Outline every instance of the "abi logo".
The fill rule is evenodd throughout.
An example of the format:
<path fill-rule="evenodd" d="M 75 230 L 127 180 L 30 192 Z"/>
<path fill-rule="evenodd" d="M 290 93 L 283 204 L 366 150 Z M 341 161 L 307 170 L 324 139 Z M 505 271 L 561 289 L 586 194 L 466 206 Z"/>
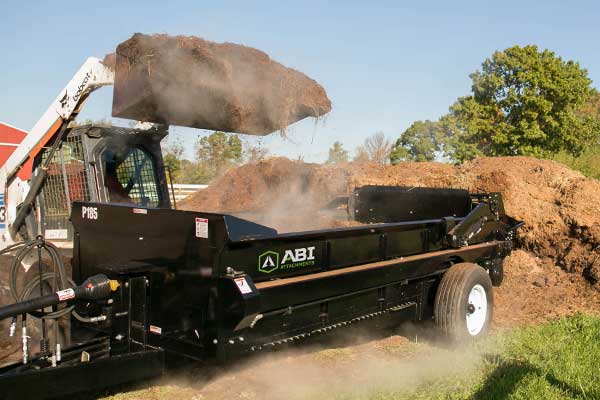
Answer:
<path fill-rule="evenodd" d="M 265 273 L 271 273 L 279 268 L 279 253 L 271 251 L 267 251 L 259 256 L 258 263 L 258 271 Z"/>
<path fill-rule="evenodd" d="M 267 251 L 259 255 L 258 260 L 258 271 L 269 274 L 279 269 L 290 269 L 313 266 L 315 265 L 315 256 L 314 254 L 315 246 L 311 246 L 309 247 L 305 247 L 285 250 L 282 258 L 280 262 L 280 253 L 273 251 Z"/>

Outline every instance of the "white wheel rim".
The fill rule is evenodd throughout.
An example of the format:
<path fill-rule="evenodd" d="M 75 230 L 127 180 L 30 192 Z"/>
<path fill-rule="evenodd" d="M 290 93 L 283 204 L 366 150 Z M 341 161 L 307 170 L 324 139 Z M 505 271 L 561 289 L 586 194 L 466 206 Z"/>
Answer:
<path fill-rule="evenodd" d="M 480 284 L 476 284 L 471 290 L 468 297 L 468 301 L 466 317 L 466 321 L 467 329 L 470 335 L 474 336 L 480 333 L 486 323 L 487 311 L 487 298 L 485 289 Z"/>

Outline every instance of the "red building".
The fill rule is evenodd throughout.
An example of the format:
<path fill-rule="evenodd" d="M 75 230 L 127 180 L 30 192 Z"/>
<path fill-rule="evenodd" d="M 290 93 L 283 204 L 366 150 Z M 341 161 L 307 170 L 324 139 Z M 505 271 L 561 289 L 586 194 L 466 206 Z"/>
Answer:
<path fill-rule="evenodd" d="M 0 166 L 2 166 L 28 133 L 28 132 L 14 127 L 0 121 Z M 25 165 L 18 175 L 22 180 L 29 180 L 31 176 L 32 166 L 32 160 L 29 160 Z"/>

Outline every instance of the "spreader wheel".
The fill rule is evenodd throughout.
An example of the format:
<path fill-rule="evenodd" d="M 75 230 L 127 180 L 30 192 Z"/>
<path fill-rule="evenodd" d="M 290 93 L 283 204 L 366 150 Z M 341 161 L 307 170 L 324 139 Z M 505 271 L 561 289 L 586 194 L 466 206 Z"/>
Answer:
<path fill-rule="evenodd" d="M 492 283 L 488 274 L 482 267 L 471 263 L 461 263 L 453 266 L 445 273 L 440 283 L 436 296 L 434 308 L 435 323 L 445 336 L 452 341 L 461 341 L 483 337 L 489 329 L 493 314 L 493 294 Z"/>

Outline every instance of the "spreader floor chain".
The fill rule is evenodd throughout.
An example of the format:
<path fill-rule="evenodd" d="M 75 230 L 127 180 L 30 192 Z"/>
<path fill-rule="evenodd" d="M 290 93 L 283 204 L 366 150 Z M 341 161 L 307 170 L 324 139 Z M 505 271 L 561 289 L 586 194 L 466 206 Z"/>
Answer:
<path fill-rule="evenodd" d="M 259 351 L 268 348 L 272 348 L 277 346 L 307 338 L 312 336 L 324 334 L 330 331 L 353 324 L 371 319 L 375 317 L 380 317 L 390 313 L 391 312 L 395 312 L 406 309 L 410 307 L 417 306 L 417 302 L 409 302 L 391 307 L 385 310 L 371 313 L 353 318 L 350 320 L 325 326 L 306 333 L 293 336 L 283 339 L 263 344 L 265 345 L 253 346 L 249 349 L 252 351 Z"/>

